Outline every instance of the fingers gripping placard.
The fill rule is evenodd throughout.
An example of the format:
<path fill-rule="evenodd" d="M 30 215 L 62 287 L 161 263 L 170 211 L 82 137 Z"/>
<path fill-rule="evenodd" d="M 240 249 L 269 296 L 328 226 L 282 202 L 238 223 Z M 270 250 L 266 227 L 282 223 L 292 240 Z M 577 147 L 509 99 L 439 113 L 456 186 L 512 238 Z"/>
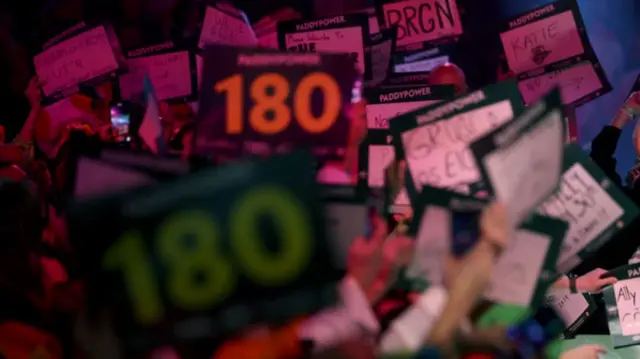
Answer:
<path fill-rule="evenodd" d="M 609 273 L 618 279 L 617 283 L 604 289 L 603 294 L 608 321 L 609 329 L 614 348 L 617 348 L 640 344 L 640 298 L 637 293 L 640 292 L 640 265 L 636 264 L 620 267 Z"/>
<path fill-rule="evenodd" d="M 98 254 L 104 275 L 98 283 L 106 288 L 101 295 L 124 315 L 115 326 L 134 341 L 150 333 L 158 338 L 170 327 L 181 340 L 207 337 L 212 338 L 255 322 L 268 323 L 282 320 L 318 309 L 332 300 L 332 285 L 340 278 L 335 259 L 324 243 L 324 226 L 315 192 L 312 161 L 308 156 L 290 155 L 283 158 L 276 157 L 264 163 L 233 167 L 223 172 L 212 170 L 185 177 L 174 183 L 161 185 L 105 201 L 94 201 L 85 206 L 81 204 L 72 214 L 71 234 L 77 238 L 85 237 L 98 223 L 84 220 L 81 215 L 89 215 L 87 208 L 98 208 L 112 202 L 116 218 L 98 239 L 106 249 Z M 205 318 L 216 324 L 198 326 L 197 333 L 190 333 L 188 338 L 181 338 L 178 329 L 196 318 Z"/>
<path fill-rule="evenodd" d="M 275 52 L 271 50 L 235 48 L 222 46 L 210 46 L 205 51 L 205 68 L 199 112 L 200 117 L 196 139 L 196 152 L 203 154 L 218 150 L 231 150 L 236 153 L 249 152 L 252 144 L 291 146 L 302 145 L 311 147 L 322 153 L 337 151 L 346 145 L 349 123 L 344 114 L 345 106 L 350 100 L 356 74 L 352 59 L 345 55 L 296 54 Z"/>

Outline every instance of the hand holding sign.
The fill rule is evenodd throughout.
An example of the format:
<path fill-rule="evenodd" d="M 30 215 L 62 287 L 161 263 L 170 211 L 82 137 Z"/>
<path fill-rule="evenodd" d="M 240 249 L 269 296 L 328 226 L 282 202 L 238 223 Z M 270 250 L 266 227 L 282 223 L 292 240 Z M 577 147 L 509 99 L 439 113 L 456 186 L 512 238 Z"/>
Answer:
<path fill-rule="evenodd" d="M 583 292 L 592 293 L 598 293 L 606 286 L 615 284 L 618 280 L 614 277 L 607 277 L 603 278 L 603 275 L 607 273 L 607 271 L 601 268 L 597 268 L 581 276 L 576 279 L 576 287 L 579 291 Z"/>

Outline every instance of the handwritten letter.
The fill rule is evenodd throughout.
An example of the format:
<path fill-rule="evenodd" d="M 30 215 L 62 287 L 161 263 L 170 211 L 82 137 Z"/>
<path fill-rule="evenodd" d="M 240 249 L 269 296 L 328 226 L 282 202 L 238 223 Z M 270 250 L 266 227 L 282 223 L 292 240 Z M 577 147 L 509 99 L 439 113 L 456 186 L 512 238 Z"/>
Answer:
<path fill-rule="evenodd" d="M 564 220 L 569 223 L 569 229 L 565 237 L 558 259 L 558 267 L 563 273 L 565 267 L 574 261 L 573 257 L 586 247 L 603 232 L 612 225 L 624 214 L 623 210 L 580 164 L 576 163 L 562 175 L 559 191 L 553 195 L 537 209 L 539 213 Z"/>
<path fill-rule="evenodd" d="M 241 19 L 225 13 L 211 6 L 207 6 L 204 20 L 199 40 L 199 48 L 204 48 L 205 45 L 210 43 L 214 44 L 243 46 L 254 46 L 258 43 L 252 28 L 249 23 Z"/>
<path fill-rule="evenodd" d="M 560 86 L 562 99 L 564 104 L 571 104 L 601 89 L 603 85 L 593 65 L 589 62 L 584 62 L 566 69 L 556 71 L 532 78 L 527 79 L 519 82 L 518 86 L 525 102 L 529 104 L 538 100 L 551 89 L 556 86 Z"/>
<path fill-rule="evenodd" d="M 143 92 L 143 81 L 146 74 L 148 73 L 159 101 L 169 99 L 189 96 L 192 90 L 189 53 L 185 51 L 148 56 L 130 59 L 127 62 L 129 66 L 129 73 L 120 77 L 121 95 L 123 99 L 128 100 Z"/>
<path fill-rule="evenodd" d="M 616 297 L 616 301 L 620 323 L 623 335 L 627 336 L 640 334 L 640 299 L 638 296 L 638 292 L 640 292 L 640 278 L 635 278 L 617 282 L 614 286 L 614 293 Z"/>
<path fill-rule="evenodd" d="M 579 31 L 572 12 L 567 11 L 514 29 L 501 34 L 502 42 L 510 69 L 517 74 L 529 71 L 549 64 L 558 62 L 584 53 Z"/>
<path fill-rule="evenodd" d="M 43 90 L 44 94 L 48 96 L 118 69 L 117 57 L 109 41 L 105 28 L 100 26 L 63 41 L 34 56 L 34 63 L 37 74 L 44 83 Z"/>
<path fill-rule="evenodd" d="M 396 103 L 376 104 L 366 105 L 367 123 L 369 129 L 388 129 L 389 125 L 388 121 L 395 117 L 428 105 L 439 102 L 440 101 L 424 101 L 404 102 Z"/>
<path fill-rule="evenodd" d="M 403 46 L 455 36 L 461 35 L 463 31 L 458 8 L 455 0 L 406 0 L 382 5 L 385 23 L 388 28 L 398 26 L 397 46 Z"/>
<path fill-rule="evenodd" d="M 440 188 L 451 188 L 459 192 L 468 188 L 468 185 L 479 181 L 481 177 L 470 149 L 468 145 L 509 120 L 513 117 L 513 110 L 509 101 L 503 101 L 446 119 L 440 120 L 403 133 L 402 140 L 409 169 L 415 185 L 429 185 Z"/>

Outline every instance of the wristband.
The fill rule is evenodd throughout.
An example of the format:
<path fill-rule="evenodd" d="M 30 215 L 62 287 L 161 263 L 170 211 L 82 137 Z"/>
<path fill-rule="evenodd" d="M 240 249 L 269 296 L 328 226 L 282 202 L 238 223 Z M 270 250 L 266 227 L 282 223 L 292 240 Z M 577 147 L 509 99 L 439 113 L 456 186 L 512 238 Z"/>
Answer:
<path fill-rule="evenodd" d="M 634 110 L 626 106 L 623 106 L 622 109 L 628 116 L 632 119 L 636 117 L 636 114 Z"/>
<path fill-rule="evenodd" d="M 579 293 L 576 286 L 577 278 L 572 276 L 568 276 L 569 282 L 570 292 L 571 294 L 575 294 Z"/>

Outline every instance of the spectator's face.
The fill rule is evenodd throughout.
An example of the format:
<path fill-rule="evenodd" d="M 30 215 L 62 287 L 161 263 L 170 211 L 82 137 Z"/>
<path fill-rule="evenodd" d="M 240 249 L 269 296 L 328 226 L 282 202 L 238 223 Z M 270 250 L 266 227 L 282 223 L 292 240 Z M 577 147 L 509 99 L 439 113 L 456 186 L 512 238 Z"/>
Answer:
<path fill-rule="evenodd" d="M 466 84 L 466 80 L 464 74 L 461 69 L 454 65 L 450 64 L 447 64 L 440 66 L 432 71 L 429 76 L 429 84 L 438 85 L 454 85 L 455 89 L 456 95 L 461 95 L 466 93 L 468 89 Z"/>

